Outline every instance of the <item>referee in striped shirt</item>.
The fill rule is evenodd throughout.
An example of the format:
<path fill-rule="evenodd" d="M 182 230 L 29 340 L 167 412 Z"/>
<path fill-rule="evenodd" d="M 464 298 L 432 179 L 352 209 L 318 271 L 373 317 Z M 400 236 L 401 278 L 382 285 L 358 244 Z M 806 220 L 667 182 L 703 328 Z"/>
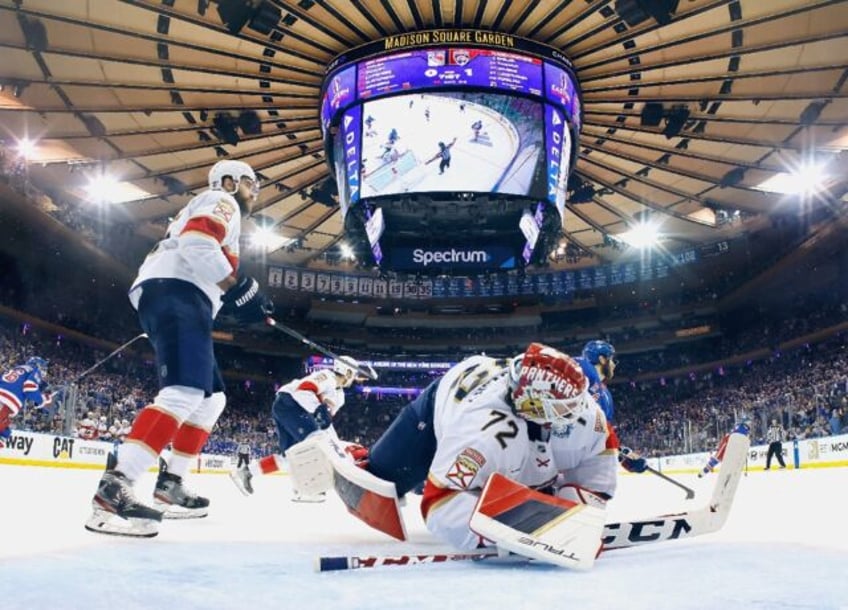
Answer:
<path fill-rule="evenodd" d="M 767 453 L 765 470 L 769 470 L 771 462 L 772 456 L 776 457 L 782 470 L 786 467 L 782 454 L 782 443 L 786 434 L 783 428 L 779 423 L 777 419 L 772 419 L 771 426 L 767 429 L 766 439 L 769 444 Z"/>

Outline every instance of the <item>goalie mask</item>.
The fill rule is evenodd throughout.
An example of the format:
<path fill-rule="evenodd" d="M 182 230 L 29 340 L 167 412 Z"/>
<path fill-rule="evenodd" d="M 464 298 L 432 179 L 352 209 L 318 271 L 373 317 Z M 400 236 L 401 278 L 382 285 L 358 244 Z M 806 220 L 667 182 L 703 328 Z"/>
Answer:
<path fill-rule="evenodd" d="M 561 429 L 575 421 L 587 407 L 589 383 L 580 366 L 574 359 L 555 349 L 539 343 L 532 343 L 523 355 L 515 357 L 510 364 L 510 384 L 515 413 L 522 418 L 542 425 L 549 424 L 556 429 Z"/>

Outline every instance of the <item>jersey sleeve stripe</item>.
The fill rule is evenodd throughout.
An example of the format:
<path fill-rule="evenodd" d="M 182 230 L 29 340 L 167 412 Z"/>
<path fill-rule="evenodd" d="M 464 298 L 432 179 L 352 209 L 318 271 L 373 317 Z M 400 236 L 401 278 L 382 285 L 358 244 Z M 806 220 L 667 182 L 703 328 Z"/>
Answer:
<path fill-rule="evenodd" d="M 22 405 L 20 399 L 14 394 L 0 387 L 0 403 L 10 408 L 13 414 L 16 414 L 20 409 Z"/>
<path fill-rule="evenodd" d="M 226 235 L 227 226 L 217 219 L 207 216 L 200 216 L 194 217 L 188 220 L 182 230 L 181 235 L 192 232 L 198 232 L 215 238 L 218 243 L 222 243 Z"/>
<path fill-rule="evenodd" d="M 298 385 L 297 390 L 300 391 L 306 391 L 311 392 L 317 395 L 319 394 L 319 390 L 317 385 L 311 381 L 303 381 Z"/>

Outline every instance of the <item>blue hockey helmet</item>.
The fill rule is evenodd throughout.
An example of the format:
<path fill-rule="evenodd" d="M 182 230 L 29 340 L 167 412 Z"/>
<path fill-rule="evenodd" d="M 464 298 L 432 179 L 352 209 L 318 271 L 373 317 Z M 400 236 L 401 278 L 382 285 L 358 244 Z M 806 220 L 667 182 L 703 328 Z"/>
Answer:
<path fill-rule="evenodd" d="M 38 370 L 45 371 L 48 366 L 48 361 L 45 359 L 37 356 L 29 358 L 26 362 L 26 365 Z"/>
<path fill-rule="evenodd" d="M 615 348 L 609 343 L 602 340 L 594 340 L 588 342 L 584 347 L 582 355 L 587 361 L 594 365 L 600 364 L 600 357 L 603 356 L 610 360 L 613 360 L 615 355 Z"/>

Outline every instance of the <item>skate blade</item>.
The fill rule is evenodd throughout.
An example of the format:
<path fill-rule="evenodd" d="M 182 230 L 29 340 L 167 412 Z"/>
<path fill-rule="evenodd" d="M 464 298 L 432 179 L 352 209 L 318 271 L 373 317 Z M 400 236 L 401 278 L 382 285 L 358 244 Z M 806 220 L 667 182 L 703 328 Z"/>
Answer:
<path fill-rule="evenodd" d="M 248 496 L 253 493 L 253 489 L 247 489 L 247 487 L 243 485 L 242 481 L 238 475 L 233 472 L 228 473 L 230 478 L 238 489 L 244 496 Z"/>
<path fill-rule="evenodd" d="M 162 511 L 162 515 L 163 519 L 178 520 L 205 518 L 208 514 L 208 507 L 193 509 L 189 509 L 155 500 L 154 505 L 156 509 Z"/>
<path fill-rule="evenodd" d="M 126 519 L 112 513 L 96 507 L 85 524 L 85 529 L 95 533 L 117 536 L 140 538 L 150 538 L 158 535 L 158 522 L 145 519 L 130 518 Z"/>

